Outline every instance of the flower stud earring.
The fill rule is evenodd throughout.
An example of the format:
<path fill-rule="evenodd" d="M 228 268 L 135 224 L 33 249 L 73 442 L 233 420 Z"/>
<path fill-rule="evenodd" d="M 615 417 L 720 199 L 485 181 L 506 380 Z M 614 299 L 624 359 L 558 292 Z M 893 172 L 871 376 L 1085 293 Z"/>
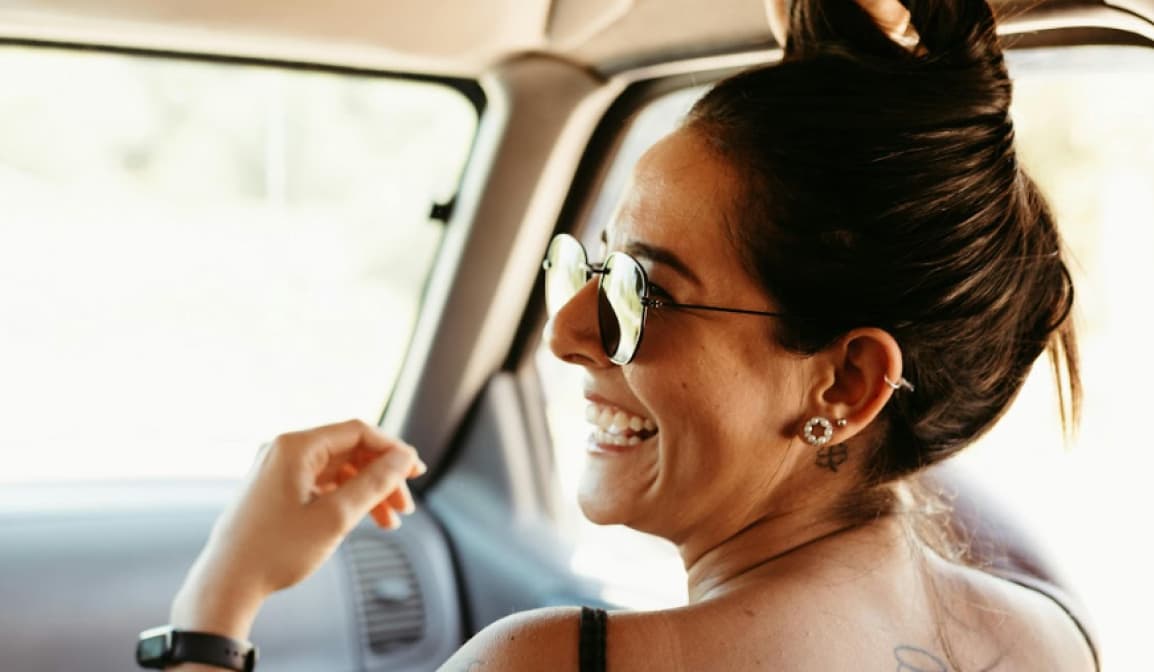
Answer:
<path fill-rule="evenodd" d="M 803 439 L 807 444 L 820 447 L 828 443 L 832 438 L 834 431 L 834 423 L 822 416 L 814 416 L 807 421 L 803 428 L 802 435 Z M 844 419 L 837 419 L 835 422 L 838 427 L 843 427 L 849 423 Z"/>

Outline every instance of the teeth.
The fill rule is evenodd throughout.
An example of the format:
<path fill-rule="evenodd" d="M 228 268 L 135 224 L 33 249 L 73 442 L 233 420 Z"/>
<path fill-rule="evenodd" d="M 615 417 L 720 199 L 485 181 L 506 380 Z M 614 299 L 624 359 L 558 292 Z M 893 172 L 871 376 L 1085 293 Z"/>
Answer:
<path fill-rule="evenodd" d="M 586 420 L 596 428 L 596 438 L 598 442 L 610 445 L 637 445 L 642 439 L 635 435 L 643 431 L 652 433 L 657 431 L 657 426 L 651 419 L 634 415 L 613 407 L 590 403 L 585 410 Z"/>
<path fill-rule="evenodd" d="M 594 439 L 597 443 L 606 445 L 627 446 L 632 446 L 637 445 L 641 442 L 640 438 L 635 436 L 631 437 L 627 437 L 619 434 L 613 434 L 601 431 L 597 431 L 594 435 Z"/>

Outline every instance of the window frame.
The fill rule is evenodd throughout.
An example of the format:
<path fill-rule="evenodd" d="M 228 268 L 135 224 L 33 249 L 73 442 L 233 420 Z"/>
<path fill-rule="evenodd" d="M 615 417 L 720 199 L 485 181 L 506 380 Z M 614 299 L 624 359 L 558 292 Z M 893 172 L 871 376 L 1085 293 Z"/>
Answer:
<path fill-rule="evenodd" d="M 468 213 L 463 218 L 459 212 L 462 193 L 470 188 L 470 178 L 483 171 L 483 161 L 478 161 L 478 150 L 489 136 L 501 125 L 500 100 L 494 100 L 495 90 L 482 79 L 344 64 L 240 54 L 126 45 L 102 41 L 105 36 L 89 41 L 4 35 L 0 25 L 0 48 L 42 49 L 60 52 L 95 53 L 164 61 L 264 68 L 285 72 L 328 74 L 352 78 L 401 81 L 435 85 L 448 89 L 463 97 L 477 117 L 471 145 L 465 149 L 466 159 L 454 179 L 452 192 L 444 203 L 430 203 L 429 218 L 445 228 L 418 296 L 419 309 L 408 335 L 392 387 L 384 386 L 378 424 L 388 426 L 391 419 L 409 417 L 416 404 L 402 384 L 408 372 L 412 371 L 414 357 L 420 357 L 422 362 L 428 355 L 425 345 L 428 324 L 437 325 L 437 318 L 445 309 L 443 297 L 439 296 L 436 287 L 459 263 L 460 255 L 449 241 L 460 237 L 460 230 L 469 228 Z M 396 422 L 392 422 L 393 434 L 400 434 Z"/>

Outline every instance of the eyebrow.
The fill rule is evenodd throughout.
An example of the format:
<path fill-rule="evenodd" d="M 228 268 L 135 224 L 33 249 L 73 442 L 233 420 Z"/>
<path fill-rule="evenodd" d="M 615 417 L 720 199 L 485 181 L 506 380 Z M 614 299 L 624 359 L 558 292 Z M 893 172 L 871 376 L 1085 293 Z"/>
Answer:
<path fill-rule="evenodd" d="M 624 251 L 634 257 L 647 259 L 655 263 L 666 265 L 699 287 L 702 285 L 701 281 L 685 262 L 673 252 L 665 248 L 637 241 L 630 241 L 625 246 Z"/>
<path fill-rule="evenodd" d="M 685 262 L 680 259 L 676 254 L 666 248 L 652 245 L 637 241 L 632 241 L 626 244 L 624 251 L 631 256 L 644 258 L 656 263 L 660 263 L 668 266 L 698 286 L 702 286 L 701 281 Z M 608 246 L 608 240 L 607 229 L 603 228 L 600 234 L 600 241 L 603 245 Z"/>

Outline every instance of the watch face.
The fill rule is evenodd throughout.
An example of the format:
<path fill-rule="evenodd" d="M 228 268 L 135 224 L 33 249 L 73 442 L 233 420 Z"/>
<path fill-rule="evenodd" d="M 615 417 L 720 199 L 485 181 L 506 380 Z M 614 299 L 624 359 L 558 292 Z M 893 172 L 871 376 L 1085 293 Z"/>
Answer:
<path fill-rule="evenodd" d="M 137 654 L 137 659 L 139 663 L 143 663 L 163 660 L 167 652 L 167 636 L 163 634 L 138 639 Z"/>

